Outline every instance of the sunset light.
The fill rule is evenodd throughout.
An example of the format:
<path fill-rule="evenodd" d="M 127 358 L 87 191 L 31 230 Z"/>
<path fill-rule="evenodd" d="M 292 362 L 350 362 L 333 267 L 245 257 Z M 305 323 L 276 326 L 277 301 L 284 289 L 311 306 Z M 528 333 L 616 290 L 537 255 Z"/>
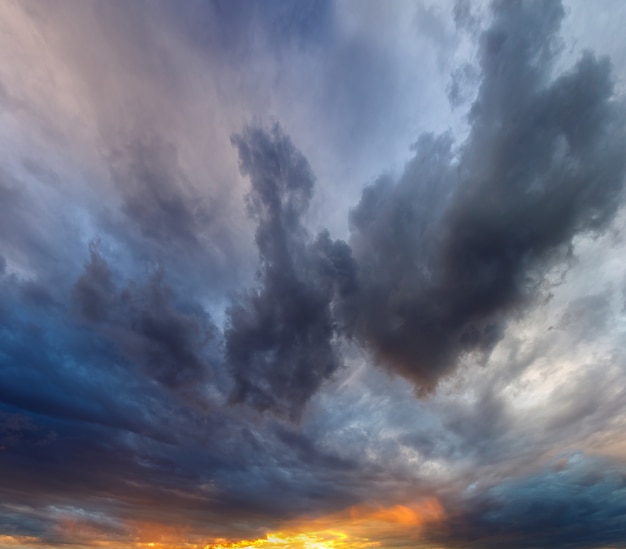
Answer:
<path fill-rule="evenodd" d="M 626 549 L 626 0 L 0 0 L 0 549 Z"/>

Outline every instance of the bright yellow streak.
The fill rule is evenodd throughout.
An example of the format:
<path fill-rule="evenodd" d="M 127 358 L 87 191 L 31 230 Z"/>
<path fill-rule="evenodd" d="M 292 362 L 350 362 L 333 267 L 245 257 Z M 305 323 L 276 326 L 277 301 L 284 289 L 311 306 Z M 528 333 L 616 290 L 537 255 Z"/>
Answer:
<path fill-rule="evenodd" d="M 366 539 L 357 540 L 348 538 L 348 535 L 342 532 L 330 531 L 305 533 L 290 535 L 283 532 L 268 534 L 265 539 L 249 540 L 242 540 L 234 542 L 224 542 L 210 545 L 206 545 L 204 549 L 283 549 L 287 547 L 291 549 L 344 549 L 353 548 L 357 549 L 380 546 L 379 542 L 373 542 Z"/>

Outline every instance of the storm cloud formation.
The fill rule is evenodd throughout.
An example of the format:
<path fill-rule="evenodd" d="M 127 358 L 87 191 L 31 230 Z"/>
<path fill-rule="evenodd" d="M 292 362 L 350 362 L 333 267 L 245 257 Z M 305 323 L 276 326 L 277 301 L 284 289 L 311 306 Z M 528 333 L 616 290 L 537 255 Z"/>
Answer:
<path fill-rule="evenodd" d="M 557 31 L 564 12 L 557 2 L 539 7 L 532 2 L 495 2 L 493 24 L 480 38 L 481 84 L 468 117 L 472 128 L 466 141 L 454 152 L 449 136 L 424 136 L 415 144 L 416 154 L 397 183 L 384 178 L 365 190 L 358 206 L 351 212 L 352 244 L 359 268 L 360 294 L 355 306 L 355 330 L 385 364 L 415 382 L 419 389 L 431 390 L 442 376 L 450 373 L 463 353 L 489 351 L 501 336 L 506 315 L 530 302 L 541 288 L 542 279 L 555 261 L 564 259 L 575 235 L 601 231 L 614 216 L 620 202 L 626 166 L 622 151 L 625 142 L 622 104 L 615 100 L 609 62 L 587 53 L 566 73 L 554 76 L 553 68 L 559 44 Z"/>
<path fill-rule="evenodd" d="M 624 2 L 585 3 L 531 0 L 369 2 L 359 0 L 146 2 L 27 0 L 0 5 L 0 547 L 293 548 L 368 548 L 624 547 L 626 435 L 625 176 L 624 37 L 588 29 L 579 22 L 597 20 L 621 28 L 626 20 Z"/>
<path fill-rule="evenodd" d="M 244 133 L 233 138 L 233 143 L 238 147 L 241 173 L 250 177 L 252 187 L 248 199 L 249 213 L 258 223 L 255 239 L 261 260 L 258 276 L 261 287 L 238 299 L 228 311 L 229 325 L 226 334 L 227 360 L 233 371 L 236 387 L 233 397 L 235 402 L 248 402 L 260 410 L 269 409 L 295 419 L 299 416 L 305 403 L 341 364 L 333 346 L 335 328 L 332 316 L 332 301 L 337 292 L 348 293 L 351 282 L 351 260 L 349 247 L 343 242 L 331 242 L 327 233 L 320 234 L 315 242 L 310 242 L 302 221 L 313 191 L 314 177 L 308 162 L 278 127 L 274 126 L 270 131 L 249 127 Z"/>
<path fill-rule="evenodd" d="M 90 251 L 90 259 L 74 287 L 74 296 L 78 310 L 83 319 L 95 326 L 107 337 L 134 363 L 139 363 L 146 374 L 172 389 L 188 388 L 195 384 L 206 382 L 210 371 L 210 351 L 216 337 L 216 328 L 199 305 L 187 304 L 187 311 L 181 304 L 177 304 L 173 289 L 165 283 L 163 271 L 157 271 L 151 274 L 145 283 L 132 282 L 120 291 L 116 286 L 114 275 L 94 244 Z"/>

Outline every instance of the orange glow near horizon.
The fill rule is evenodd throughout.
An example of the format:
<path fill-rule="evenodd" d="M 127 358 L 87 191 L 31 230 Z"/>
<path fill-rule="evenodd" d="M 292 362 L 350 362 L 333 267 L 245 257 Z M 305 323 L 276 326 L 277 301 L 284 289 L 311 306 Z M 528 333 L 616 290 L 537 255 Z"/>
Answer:
<path fill-rule="evenodd" d="M 23 536 L 1 535 L 0 533 L 0 547 L 16 547 L 23 548 L 29 546 L 38 544 L 39 540 L 38 538 L 30 536 Z"/>
<path fill-rule="evenodd" d="M 412 505 L 396 505 L 389 507 L 384 507 L 369 505 L 359 505 L 325 517 L 289 522 L 283 530 L 272 533 L 263 538 L 252 540 L 217 540 L 212 544 L 207 544 L 204 549 L 278 549 L 282 548 L 305 549 L 346 549 L 350 548 L 361 549 L 377 547 L 384 547 L 384 539 L 401 537 L 408 540 L 418 540 L 421 527 L 427 523 L 441 521 L 445 515 L 443 508 L 437 499 L 429 498 Z"/>
<path fill-rule="evenodd" d="M 107 539 L 88 529 L 74 528 L 76 534 L 75 547 L 81 548 L 124 549 L 337 549 L 357 549 L 384 548 L 388 546 L 400 547 L 397 543 L 401 540 L 414 546 L 419 540 L 422 527 L 429 523 L 442 521 L 445 517 L 445 512 L 437 498 L 426 498 L 415 503 L 401 504 L 385 507 L 374 504 L 361 504 L 321 517 L 295 519 L 281 524 L 276 529 L 256 539 L 228 538 L 209 538 L 187 526 L 168 526 L 156 523 L 141 522 L 130 525 L 133 532 L 132 538 L 124 541 Z M 37 538 L 0 536 L 0 545 L 22 547 L 50 547 Z"/>

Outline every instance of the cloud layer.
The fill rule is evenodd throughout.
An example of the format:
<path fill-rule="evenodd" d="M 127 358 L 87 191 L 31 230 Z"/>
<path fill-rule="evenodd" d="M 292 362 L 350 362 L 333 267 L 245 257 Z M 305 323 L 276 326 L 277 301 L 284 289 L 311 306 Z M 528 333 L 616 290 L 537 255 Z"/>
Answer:
<path fill-rule="evenodd" d="M 0 5 L 0 309 L 0 545 L 24 547 L 253 547 L 455 547 L 622 547 L 624 536 L 626 390 L 623 185 L 626 174 L 622 65 L 613 50 L 591 52 L 575 45 L 605 43 L 575 26 L 581 7 L 529 0 L 443 3 L 306 2 L 297 8 L 281 2 L 157 2 L 146 4 L 30 1 Z"/>

